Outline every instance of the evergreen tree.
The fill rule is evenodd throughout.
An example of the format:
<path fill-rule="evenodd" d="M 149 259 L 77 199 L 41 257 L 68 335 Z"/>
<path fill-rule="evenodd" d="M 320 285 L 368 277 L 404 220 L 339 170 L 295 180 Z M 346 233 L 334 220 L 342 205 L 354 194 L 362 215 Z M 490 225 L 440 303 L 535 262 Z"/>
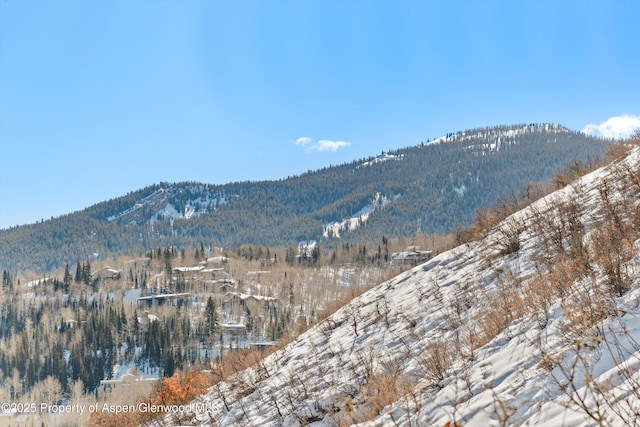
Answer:
<path fill-rule="evenodd" d="M 82 268 L 82 267 L 79 260 L 77 263 L 75 277 L 75 283 L 80 283 L 83 281 Z"/>
<path fill-rule="evenodd" d="M 321 254 L 320 245 L 316 244 L 312 250 L 311 256 L 312 264 L 317 266 L 320 260 Z"/>
<path fill-rule="evenodd" d="M 90 285 L 92 276 L 91 273 L 91 266 L 89 260 L 87 260 L 83 263 L 82 267 L 82 271 L 81 276 L 82 274 L 82 280 L 85 285 Z"/>
<path fill-rule="evenodd" d="M 254 321 L 253 316 L 251 312 L 247 307 L 246 309 L 246 325 L 245 325 L 247 333 L 252 333 L 254 328 Z"/>
<path fill-rule="evenodd" d="M 11 274 L 8 270 L 3 270 L 2 286 L 6 288 L 11 289 L 13 288 L 13 280 Z"/>
<path fill-rule="evenodd" d="M 164 377 L 171 377 L 175 373 L 176 367 L 176 362 L 173 351 L 170 349 L 165 349 L 163 359 Z"/>
<path fill-rule="evenodd" d="M 212 297 L 209 297 L 206 304 L 205 311 L 206 334 L 210 336 L 214 334 L 216 330 L 217 324 L 217 317 L 215 303 Z"/>
<path fill-rule="evenodd" d="M 63 281 L 63 288 L 64 292 L 68 292 L 70 286 L 73 279 L 72 275 L 70 274 L 68 262 L 65 267 L 65 269 Z"/>

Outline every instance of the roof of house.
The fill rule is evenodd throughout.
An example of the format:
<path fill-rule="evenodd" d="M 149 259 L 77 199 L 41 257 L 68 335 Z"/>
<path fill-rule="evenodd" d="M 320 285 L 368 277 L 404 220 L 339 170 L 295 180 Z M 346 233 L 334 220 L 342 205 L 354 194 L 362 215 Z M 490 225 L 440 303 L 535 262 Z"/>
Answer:
<path fill-rule="evenodd" d="M 233 292 L 229 292 L 227 295 L 227 299 L 232 299 L 230 298 L 236 297 L 240 299 L 241 300 L 253 299 L 259 301 L 275 301 L 278 299 L 274 297 L 273 297 L 257 295 L 240 293 Z"/>
<path fill-rule="evenodd" d="M 121 271 L 114 269 L 110 267 L 104 267 L 92 273 L 93 278 L 94 277 L 98 275 L 106 274 L 111 275 L 116 275 L 121 274 Z"/>
<path fill-rule="evenodd" d="M 432 255 L 432 251 L 405 251 L 403 252 L 397 252 L 392 254 L 392 259 L 397 261 L 406 260 L 412 260 L 416 259 L 429 257 Z"/>
<path fill-rule="evenodd" d="M 204 269 L 204 267 L 200 266 L 195 266 L 193 267 L 174 267 L 173 270 L 175 272 L 195 272 L 200 271 Z"/>
<path fill-rule="evenodd" d="M 190 296 L 193 294 L 187 293 L 173 293 L 169 294 L 159 294 L 140 297 L 136 298 L 136 300 L 143 300 L 162 299 L 166 299 L 185 298 Z"/>

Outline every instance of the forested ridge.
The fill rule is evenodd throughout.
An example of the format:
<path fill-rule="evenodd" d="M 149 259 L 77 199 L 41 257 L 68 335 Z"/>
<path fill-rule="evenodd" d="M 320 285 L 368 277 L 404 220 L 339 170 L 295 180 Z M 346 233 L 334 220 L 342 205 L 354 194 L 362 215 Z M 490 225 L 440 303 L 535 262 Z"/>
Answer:
<path fill-rule="evenodd" d="M 468 130 L 414 146 L 276 181 L 240 182 L 217 185 L 192 182 L 155 184 L 121 197 L 96 204 L 81 211 L 29 225 L 0 230 L 0 267 L 13 271 L 48 271 L 82 259 L 136 254 L 157 246 L 183 247 L 206 241 L 218 246 L 235 247 L 245 243 L 264 245 L 290 245 L 302 241 L 316 240 L 330 246 L 338 241 L 336 237 L 322 237 L 325 225 L 351 218 L 380 195 L 386 202 L 355 227 L 340 234 L 341 242 L 376 241 L 383 237 L 405 237 L 420 232 L 447 232 L 470 224 L 478 210 L 493 207 L 497 199 L 515 194 L 530 182 L 548 180 L 559 170 L 573 162 L 587 162 L 601 155 L 611 142 L 571 131 L 557 124 L 507 126 Z"/>

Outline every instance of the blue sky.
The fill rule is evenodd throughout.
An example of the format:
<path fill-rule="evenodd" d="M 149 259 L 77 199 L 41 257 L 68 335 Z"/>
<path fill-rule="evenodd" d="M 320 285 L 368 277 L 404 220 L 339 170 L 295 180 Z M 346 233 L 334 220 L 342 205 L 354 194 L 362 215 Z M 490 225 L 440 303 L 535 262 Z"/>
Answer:
<path fill-rule="evenodd" d="M 576 130 L 625 114 L 636 120 L 640 114 L 640 1 L 401 1 L 212 1 L 166 0 L 58 1 L 2 0 L 0 4 L 0 228 L 47 219 L 78 210 L 161 181 L 199 181 L 211 183 L 282 178 L 333 164 L 339 164 L 473 127 L 536 122 L 557 122 Z"/>

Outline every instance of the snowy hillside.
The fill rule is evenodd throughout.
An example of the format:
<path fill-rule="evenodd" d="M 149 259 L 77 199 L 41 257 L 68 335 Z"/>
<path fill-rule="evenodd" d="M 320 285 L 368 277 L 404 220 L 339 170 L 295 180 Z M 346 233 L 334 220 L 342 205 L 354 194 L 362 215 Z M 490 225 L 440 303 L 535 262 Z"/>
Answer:
<path fill-rule="evenodd" d="M 194 425 L 317 425 L 445 425 L 448 421 L 469 425 L 638 425 L 640 404 L 640 317 L 639 240 L 640 151 L 636 150 L 627 159 L 587 175 L 573 185 L 544 198 L 499 223 L 481 239 L 449 251 L 363 294 L 254 368 L 230 377 L 213 387 L 201 401 L 207 409 L 181 419 Z"/>
<path fill-rule="evenodd" d="M 377 192 L 372 201 L 351 217 L 342 221 L 324 224 L 322 238 L 328 238 L 332 237 L 339 238 L 342 232 L 355 230 L 367 221 L 372 213 L 373 213 L 377 210 L 384 208 L 389 202 L 388 198 Z"/>
<path fill-rule="evenodd" d="M 211 211 L 215 211 L 218 205 L 226 203 L 226 197 L 219 195 L 211 196 L 210 186 L 202 184 L 188 184 L 179 186 L 175 184 L 169 184 L 164 187 L 160 187 L 149 195 L 142 198 L 133 206 L 108 217 L 106 221 L 119 221 L 127 225 L 151 223 L 167 218 L 172 221 L 176 219 L 188 219 Z"/>
<path fill-rule="evenodd" d="M 491 151 L 499 151 L 501 146 L 506 146 L 518 143 L 518 138 L 524 136 L 538 133 L 545 134 L 548 138 L 547 142 L 552 143 L 556 143 L 559 135 L 572 133 L 569 129 L 558 124 L 532 124 L 515 127 L 504 127 L 486 128 L 459 132 L 446 135 L 429 142 L 428 145 L 435 145 L 450 142 L 460 142 L 468 144 L 468 149 L 472 150 Z M 486 141 L 490 141 L 478 143 L 478 141 Z"/>

